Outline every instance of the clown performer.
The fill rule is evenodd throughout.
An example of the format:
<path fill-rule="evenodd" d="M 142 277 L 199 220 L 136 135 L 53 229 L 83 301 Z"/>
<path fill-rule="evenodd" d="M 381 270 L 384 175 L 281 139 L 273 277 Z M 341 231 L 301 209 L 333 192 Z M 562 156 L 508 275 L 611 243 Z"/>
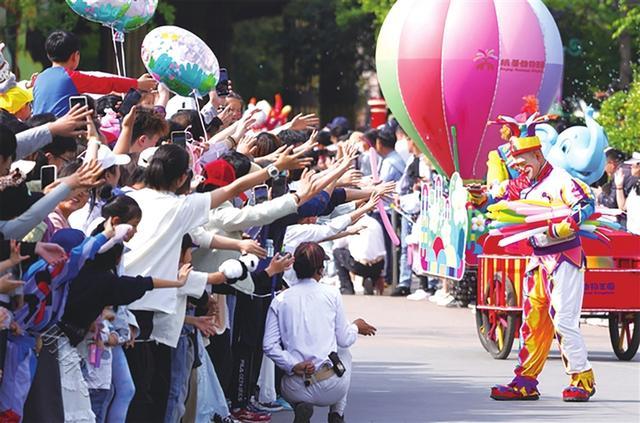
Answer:
<path fill-rule="evenodd" d="M 515 200 L 524 199 L 566 204 L 573 212 L 568 218 L 558 223 L 550 223 L 546 233 L 536 235 L 529 239 L 533 249 L 533 254 L 528 262 L 523 282 L 524 296 L 519 362 L 515 370 L 515 378 L 507 385 L 492 386 L 490 397 L 496 400 L 537 400 L 539 395 L 537 378 L 546 362 L 554 335 L 558 339 L 563 363 L 570 378 L 570 384 L 563 392 L 563 401 L 586 402 L 595 392 L 594 374 L 587 358 L 587 350 L 579 329 L 579 321 L 584 289 L 584 268 L 585 258 L 577 232 L 580 224 L 594 212 L 594 198 L 588 186 L 568 174 L 565 170 L 551 167 L 542 154 L 540 139 L 535 134 L 535 125 L 549 120 L 548 116 L 540 116 L 536 113 L 523 123 L 509 117 L 500 116 L 496 123 L 506 124 L 511 129 L 510 150 L 513 165 L 521 176 L 503 182 L 498 190 L 471 196 L 471 201 L 481 207 L 500 200 Z"/>

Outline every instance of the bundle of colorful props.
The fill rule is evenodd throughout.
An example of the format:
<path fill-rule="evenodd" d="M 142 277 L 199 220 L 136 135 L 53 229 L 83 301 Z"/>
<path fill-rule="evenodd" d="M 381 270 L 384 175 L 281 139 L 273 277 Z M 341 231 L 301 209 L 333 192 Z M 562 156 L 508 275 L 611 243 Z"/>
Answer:
<path fill-rule="evenodd" d="M 264 130 L 268 131 L 273 129 L 286 123 L 289 115 L 292 109 L 290 105 L 284 105 L 281 94 L 276 94 L 274 100 L 273 108 L 266 99 L 258 101 L 254 98 L 251 98 L 248 105 L 248 112 L 256 108 L 260 110 L 260 112 L 255 114 L 256 123 L 253 128 L 255 130 Z"/>
<path fill-rule="evenodd" d="M 550 227 L 554 224 L 563 222 L 569 218 L 573 212 L 567 205 L 559 202 L 554 203 L 532 200 L 517 200 L 515 201 L 503 201 L 489 206 L 487 217 L 492 220 L 489 233 L 492 236 L 503 236 L 498 245 L 504 247 L 536 235 L 548 232 Z M 620 229 L 619 225 L 612 221 L 616 214 L 615 210 L 597 208 L 593 214 L 576 229 L 579 236 L 599 240 L 605 242 L 609 241 L 608 234 Z"/>

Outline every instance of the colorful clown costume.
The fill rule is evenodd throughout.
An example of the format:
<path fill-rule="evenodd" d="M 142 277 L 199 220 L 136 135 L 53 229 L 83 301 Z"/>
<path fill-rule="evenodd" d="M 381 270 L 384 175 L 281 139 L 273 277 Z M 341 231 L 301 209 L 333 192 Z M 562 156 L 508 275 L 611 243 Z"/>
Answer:
<path fill-rule="evenodd" d="M 549 222 L 547 232 L 532 236 L 529 240 L 534 252 L 528 262 L 523 283 L 524 290 L 519 362 L 515 370 L 515 377 L 510 384 L 494 386 L 491 391 L 491 398 L 498 400 L 535 400 L 539 398 L 537 379 L 543 368 L 549 353 L 554 336 L 558 340 L 562 359 L 566 371 L 571 377 L 570 385 L 563 391 L 563 400 L 568 401 L 587 401 L 595 392 L 594 375 L 587 357 L 587 350 L 579 329 L 579 322 L 584 290 L 584 267 L 585 259 L 578 233 L 580 224 L 594 212 L 594 198 L 588 186 L 571 176 L 563 169 L 555 169 L 546 161 L 531 180 L 526 173 L 503 183 L 495 199 L 519 200 L 524 199 L 552 203 L 562 202 L 573 210 L 569 217 L 558 223 Z M 515 159 L 522 154 L 540 149 L 539 139 L 535 135 L 535 121 L 538 116 L 534 116 L 523 126 L 514 126 L 510 152 Z"/>

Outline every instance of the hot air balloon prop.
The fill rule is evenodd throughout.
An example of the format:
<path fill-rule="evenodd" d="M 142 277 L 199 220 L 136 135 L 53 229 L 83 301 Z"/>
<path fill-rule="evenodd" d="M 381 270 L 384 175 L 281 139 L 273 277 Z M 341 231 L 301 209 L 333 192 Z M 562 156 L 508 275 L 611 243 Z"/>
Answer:
<path fill-rule="evenodd" d="M 438 172 L 450 178 L 457 171 L 465 181 L 484 180 L 487 154 L 503 142 L 497 127 L 487 127 L 487 121 L 498 115 L 515 115 L 520 112 L 522 97 L 535 96 L 539 101 L 540 112 L 545 113 L 560 94 L 563 65 L 563 50 L 559 31 L 550 13 L 541 0 L 432 0 L 398 0 L 387 15 L 378 37 L 376 60 L 379 82 L 387 104 L 402 127 L 430 159 Z"/>

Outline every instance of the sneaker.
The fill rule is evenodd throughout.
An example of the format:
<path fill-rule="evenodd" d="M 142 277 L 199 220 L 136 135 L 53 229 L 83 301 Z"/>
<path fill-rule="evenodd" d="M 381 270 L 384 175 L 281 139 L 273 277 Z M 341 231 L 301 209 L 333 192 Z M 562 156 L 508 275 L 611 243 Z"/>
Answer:
<path fill-rule="evenodd" d="M 254 399 L 249 402 L 249 404 L 244 408 L 247 410 L 253 413 L 260 414 L 265 414 L 270 416 L 270 412 L 263 410 L 259 407 L 257 406 L 258 402 Z"/>
<path fill-rule="evenodd" d="M 445 295 L 442 289 L 439 289 L 435 291 L 435 293 L 431 296 L 429 297 L 429 301 L 436 303 L 441 298 L 445 296 Z"/>
<path fill-rule="evenodd" d="M 293 407 L 281 396 L 279 396 L 276 401 L 283 409 L 285 411 L 293 411 Z"/>
<path fill-rule="evenodd" d="M 455 298 L 450 294 L 444 294 L 446 295 L 442 296 L 436 300 L 436 304 L 439 306 L 446 306 L 455 301 Z"/>
<path fill-rule="evenodd" d="M 409 300 L 416 301 L 422 301 L 428 298 L 430 296 L 429 295 L 426 291 L 422 289 L 418 289 L 413 293 L 407 296 L 408 301 Z"/>
<path fill-rule="evenodd" d="M 294 409 L 294 419 L 293 423 L 310 423 L 310 419 L 313 414 L 313 405 L 306 403 L 297 403 Z"/>
<path fill-rule="evenodd" d="M 411 292 L 410 293 L 410 288 L 405 286 L 397 286 L 392 292 L 389 296 L 395 297 L 408 296 Z"/>
<path fill-rule="evenodd" d="M 571 375 L 571 382 L 569 386 L 563 390 L 562 397 L 563 395 L 563 401 L 568 402 L 584 402 L 589 401 L 590 397 L 595 394 L 595 384 L 593 370 L 586 371 Z"/>
<path fill-rule="evenodd" d="M 282 411 L 283 409 L 282 405 L 275 401 L 267 403 L 257 402 L 256 402 L 252 404 L 255 408 L 261 411 L 271 413 Z"/>
<path fill-rule="evenodd" d="M 513 401 L 538 400 L 540 395 L 537 389 L 537 381 L 534 379 L 517 376 L 509 385 L 497 385 L 492 387 L 490 397 L 495 400 L 502 401 Z"/>
<path fill-rule="evenodd" d="M 245 423 L 254 423 L 271 422 L 271 416 L 267 414 L 263 413 L 257 413 L 250 411 L 245 408 L 240 409 L 232 410 L 231 415 L 233 418 Z"/>
<path fill-rule="evenodd" d="M 336 412 L 330 412 L 328 416 L 328 423 L 345 423 L 344 416 L 339 414 Z"/>

